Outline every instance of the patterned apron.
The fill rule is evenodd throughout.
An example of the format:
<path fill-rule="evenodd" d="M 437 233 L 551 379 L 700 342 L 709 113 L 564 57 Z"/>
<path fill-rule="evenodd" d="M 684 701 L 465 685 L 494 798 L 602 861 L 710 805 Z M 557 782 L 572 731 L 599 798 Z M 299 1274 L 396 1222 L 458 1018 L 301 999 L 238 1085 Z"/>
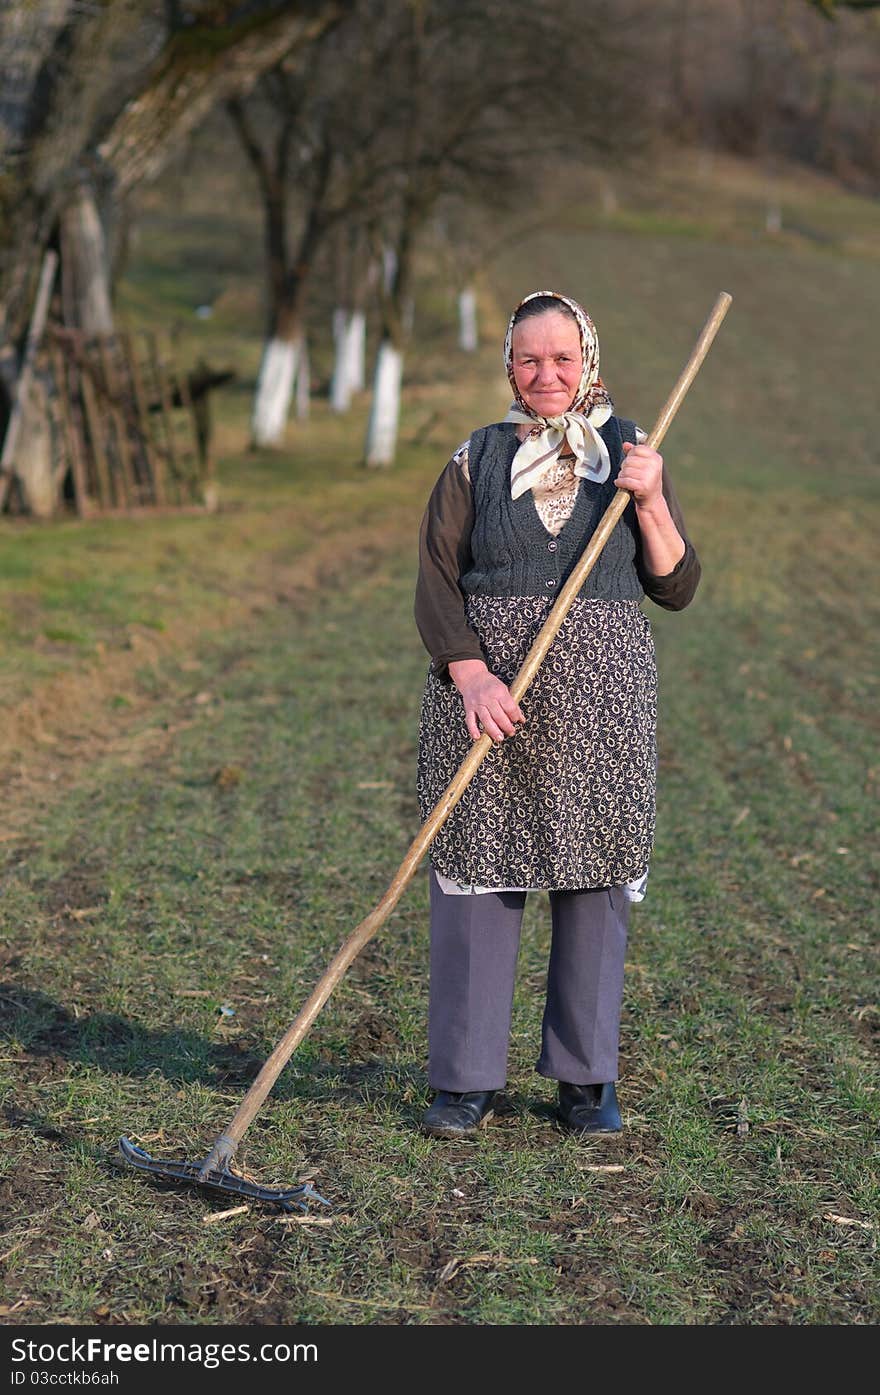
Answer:
<path fill-rule="evenodd" d="M 434 842 L 430 858 L 437 871 L 461 884 L 500 889 L 516 887 L 573 890 L 625 884 L 646 874 L 653 842 L 655 814 L 657 680 L 651 627 L 638 602 L 577 598 L 520 705 L 527 722 L 488 753 L 462 798 Z M 450 680 L 441 680 L 429 672 L 422 705 L 419 738 L 418 793 L 422 818 L 426 818 L 450 782 L 471 745 L 460 695 Z M 552 598 L 472 596 L 467 601 L 467 621 L 479 636 L 490 671 L 510 684 L 552 606 Z"/>

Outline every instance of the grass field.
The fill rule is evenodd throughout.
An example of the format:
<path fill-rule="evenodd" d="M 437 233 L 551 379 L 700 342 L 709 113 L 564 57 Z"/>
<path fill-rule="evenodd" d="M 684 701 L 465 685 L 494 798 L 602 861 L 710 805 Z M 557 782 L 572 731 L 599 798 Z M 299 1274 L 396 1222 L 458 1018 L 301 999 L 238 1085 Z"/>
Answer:
<path fill-rule="evenodd" d="M 416 313 L 423 347 L 412 359 L 399 465 L 381 474 L 358 466 L 365 404 L 340 423 L 320 399 L 280 456 L 246 454 L 246 409 L 259 325 L 233 244 L 217 281 L 191 279 L 204 229 L 154 210 L 124 291 L 131 316 L 181 316 L 226 286 L 213 322 L 184 321 L 183 345 L 234 357 L 243 379 L 225 398 L 218 429 L 223 510 L 214 516 L 0 527 L 3 913 L 0 953 L 3 1323 L 872 1324 L 878 1320 L 877 1034 L 880 1023 L 876 930 L 877 502 L 874 312 L 880 285 L 876 207 L 808 183 L 791 183 L 792 222 L 823 235 L 760 236 L 761 189 L 730 169 L 712 199 L 683 179 L 603 220 L 587 213 L 503 248 L 482 283 L 484 318 L 493 338 L 474 362 L 456 354 L 445 295 L 430 283 Z M 198 1158 L 221 1130 L 339 943 L 384 890 L 417 826 L 414 773 L 418 705 L 426 661 L 410 618 L 416 524 L 434 478 L 455 445 L 506 405 L 498 342 L 507 306 L 539 284 L 571 292 L 591 307 L 603 342 L 603 372 L 621 412 L 649 427 L 719 289 L 734 293 L 732 313 L 664 448 L 705 570 L 697 601 L 681 616 L 652 612 L 661 672 L 659 824 L 649 896 L 632 918 L 620 1090 L 626 1132 L 585 1145 L 557 1131 L 549 1083 L 534 1075 L 550 925 L 546 898 L 528 904 L 506 1090 L 497 1121 L 472 1144 L 431 1141 L 415 1128 L 425 1103 L 427 884 L 421 875 L 323 1012 L 246 1138 L 239 1162 L 267 1183 L 313 1178 L 333 1210 L 284 1218 L 208 1195 L 154 1186 L 116 1161 L 116 1137 L 126 1132 L 156 1155 Z"/>

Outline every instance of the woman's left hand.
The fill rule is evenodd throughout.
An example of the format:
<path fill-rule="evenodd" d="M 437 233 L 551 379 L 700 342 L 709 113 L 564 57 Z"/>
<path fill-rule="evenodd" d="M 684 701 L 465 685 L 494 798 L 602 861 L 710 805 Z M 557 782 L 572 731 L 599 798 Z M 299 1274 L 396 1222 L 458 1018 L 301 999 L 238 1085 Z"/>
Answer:
<path fill-rule="evenodd" d="M 631 493 L 638 509 L 652 509 L 662 498 L 662 482 L 663 460 L 660 454 L 645 444 L 632 445 L 624 441 L 623 448 L 625 455 L 619 473 L 614 482 L 617 487 L 624 489 Z"/>

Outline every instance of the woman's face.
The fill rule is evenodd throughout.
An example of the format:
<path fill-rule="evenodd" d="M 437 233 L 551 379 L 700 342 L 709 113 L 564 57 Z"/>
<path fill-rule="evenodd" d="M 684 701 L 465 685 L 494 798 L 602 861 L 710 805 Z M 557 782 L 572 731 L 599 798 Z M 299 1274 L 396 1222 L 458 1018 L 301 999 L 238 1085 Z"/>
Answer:
<path fill-rule="evenodd" d="M 560 415 L 571 406 L 580 381 L 582 366 L 580 337 L 577 323 L 565 313 L 550 311 L 539 316 L 527 319 L 516 325 L 513 331 L 511 346 L 514 379 L 518 390 L 525 403 L 540 416 L 549 417 Z"/>

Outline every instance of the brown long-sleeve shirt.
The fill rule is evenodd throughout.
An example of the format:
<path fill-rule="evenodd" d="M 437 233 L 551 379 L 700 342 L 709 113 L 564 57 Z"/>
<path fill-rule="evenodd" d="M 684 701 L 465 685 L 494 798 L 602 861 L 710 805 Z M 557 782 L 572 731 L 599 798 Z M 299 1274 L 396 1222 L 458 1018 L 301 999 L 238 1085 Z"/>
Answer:
<path fill-rule="evenodd" d="M 474 519 L 473 496 L 467 468 L 467 447 L 462 447 L 449 462 L 432 491 L 420 528 L 420 563 L 415 602 L 415 621 L 436 673 L 442 674 L 453 660 L 484 658 L 477 635 L 466 622 L 465 599 L 458 580 L 471 564 L 470 540 Z M 647 568 L 640 549 L 635 562 L 639 580 L 646 595 L 663 608 L 680 611 L 692 600 L 701 574 L 699 559 L 687 535 L 681 509 L 664 464 L 662 489 L 674 523 L 685 544 L 685 553 L 670 574 L 657 576 Z"/>

